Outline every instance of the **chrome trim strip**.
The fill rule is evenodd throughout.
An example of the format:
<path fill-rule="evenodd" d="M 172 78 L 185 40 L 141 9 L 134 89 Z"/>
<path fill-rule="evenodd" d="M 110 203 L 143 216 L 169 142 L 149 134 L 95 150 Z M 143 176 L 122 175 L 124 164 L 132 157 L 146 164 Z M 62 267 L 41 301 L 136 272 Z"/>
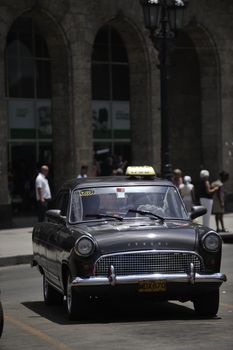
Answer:
<path fill-rule="evenodd" d="M 150 274 L 140 275 L 118 276 L 114 276 L 114 284 L 112 282 L 111 277 L 92 277 L 85 279 L 79 278 L 81 277 L 76 277 L 72 282 L 72 286 L 75 287 L 101 286 L 111 285 L 117 285 L 136 284 L 142 281 L 148 281 L 165 280 L 169 283 L 171 282 L 180 283 L 188 283 L 192 284 L 207 283 L 221 283 L 227 281 L 226 275 L 221 273 L 216 273 L 209 275 L 200 274 L 196 273 L 194 277 L 187 274 L 182 273 L 180 274 Z"/>
<path fill-rule="evenodd" d="M 203 261 L 203 258 L 198 253 L 194 251 L 182 250 L 173 250 L 155 249 L 149 249 L 147 250 L 138 250 L 128 251 L 113 253 L 102 255 L 96 260 L 95 264 L 97 264 L 98 261 L 103 258 L 111 256 L 117 256 L 129 254 L 138 254 L 145 253 L 143 254 L 158 253 L 179 253 L 196 255 L 197 257 Z"/>

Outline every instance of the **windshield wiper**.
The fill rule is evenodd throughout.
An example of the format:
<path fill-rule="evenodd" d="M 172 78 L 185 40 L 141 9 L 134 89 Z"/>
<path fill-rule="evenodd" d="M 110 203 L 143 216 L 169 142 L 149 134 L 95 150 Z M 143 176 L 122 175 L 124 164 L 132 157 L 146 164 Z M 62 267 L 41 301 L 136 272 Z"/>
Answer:
<path fill-rule="evenodd" d="M 128 212 L 130 212 L 137 213 L 141 215 L 150 216 L 151 218 L 155 218 L 158 219 L 163 222 L 165 221 L 165 218 L 162 217 L 149 211 L 141 210 L 133 209 L 129 209 Z"/>
<path fill-rule="evenodd" d="M 123 217 L 117 215 L 103 214 L 88 214 L 84 216 L 87 217 L 93 217 L 98 219 L 99 218 L 111 218 L 121 221 L 123 221 Z"/>

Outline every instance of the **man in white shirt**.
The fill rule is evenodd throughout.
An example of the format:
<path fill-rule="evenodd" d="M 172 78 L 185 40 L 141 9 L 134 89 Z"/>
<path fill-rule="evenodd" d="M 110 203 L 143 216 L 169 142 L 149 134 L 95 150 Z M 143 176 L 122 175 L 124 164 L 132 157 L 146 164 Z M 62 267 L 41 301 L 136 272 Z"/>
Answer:
<path fill-rule="evenodd" d="M 44 165 L 41 168 L 40 173 L 37 175 L 35 183 L 36 197 L 38 205 L 38 221 L 41 222 L 45 221 L 45 214 L 48 208 L 48 203 L 51 199 L 51 193 L 49 184 L 47 178 L 46 178 L 49 172 L 49 170 L 48 166 Z"/>
<path fill-rule="evenodd" d="M 81 171 L 79 175 L 78 174 L 77 178 L 87 178 L 87 176 L 88 166 L 84 165 L 81 166 Z"/>

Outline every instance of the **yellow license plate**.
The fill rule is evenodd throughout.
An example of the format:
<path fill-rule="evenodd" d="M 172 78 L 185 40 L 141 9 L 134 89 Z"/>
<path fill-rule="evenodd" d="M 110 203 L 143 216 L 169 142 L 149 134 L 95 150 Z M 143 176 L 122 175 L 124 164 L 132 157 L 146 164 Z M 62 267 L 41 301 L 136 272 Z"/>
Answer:
<path fill-rule="evenodd" d="M 138 285 L 138 292 L 165 292 L 167 289 L 166 280 L 158 280 L 156 281 L 140 281 Z"/>

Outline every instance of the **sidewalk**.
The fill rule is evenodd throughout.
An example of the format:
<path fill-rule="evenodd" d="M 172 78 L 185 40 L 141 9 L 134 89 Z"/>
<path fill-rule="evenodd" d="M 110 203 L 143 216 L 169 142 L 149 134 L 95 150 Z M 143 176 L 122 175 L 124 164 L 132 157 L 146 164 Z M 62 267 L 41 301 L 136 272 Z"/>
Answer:
<path fill-rule="evenodd" d="M 22 217 L 20 222 L 19 219 L 15 224 L 16 228 L 10 229 L 0 230 L 0 267 L 21 264 L 27 264 L 31 262 L 32 254 L 32 233 L 33 225 L 37 220 L 34 218 L 30 218 L 25 221 Z M 222 238 L 225 243 L 233 243 L 233 213 L 228 213 L 230 214 L 225 214 L 224 219 L 225 225 L 229 232 L 225 233 L 221 233 Z M 210 227 L 215 229 L 215 225 L 214 216 L 211 216 L 211 220 Z M 24 225 L 24 228 L 19 228 L 19 225 Z M 199 220 L 201 221 L 201 217 Z"/>
<path fill-rule="evenodd" d="M 13 220 L 13 228 L 0 230 L 0 266 L 6 266 L 22 264 L 26 264 L 31 262 L 32 254 L 32 233 L 33 225 L 37 222 L 37 218 L 33 217 L 19 217 Z"/>

